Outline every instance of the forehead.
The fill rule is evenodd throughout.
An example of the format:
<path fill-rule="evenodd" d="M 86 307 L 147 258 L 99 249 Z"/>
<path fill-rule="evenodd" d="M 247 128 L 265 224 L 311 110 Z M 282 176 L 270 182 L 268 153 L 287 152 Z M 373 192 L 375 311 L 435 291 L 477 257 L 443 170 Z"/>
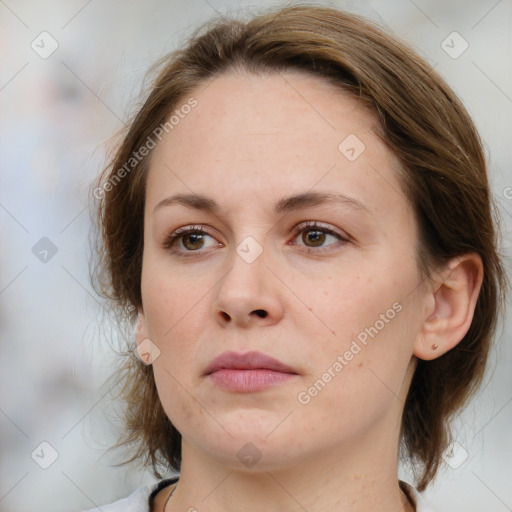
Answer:
<path fill-rule="evenodd" d="M 153 206 L 171 192 L 193 192 L 216 196 L 219 202 L 225 200 L 232 208 L 255 201 L 265 205 L 271 197 L 280 198 L 285 194 L 300 193 L 317 188 L 368 198 L 376 213 L 402 199 L 395 169 L 399 166 L 392 154 L 375 133 L 376 119 L 357 99 L 319 78 L 299 72 L 292 72 L 258 75 L 231 72 L 217 77 L 194 90 L 175 107 L 175 112 L 192 97 L 198 102 L 161 141 L 153 151 L 148 179 L 147 204 Z"/>

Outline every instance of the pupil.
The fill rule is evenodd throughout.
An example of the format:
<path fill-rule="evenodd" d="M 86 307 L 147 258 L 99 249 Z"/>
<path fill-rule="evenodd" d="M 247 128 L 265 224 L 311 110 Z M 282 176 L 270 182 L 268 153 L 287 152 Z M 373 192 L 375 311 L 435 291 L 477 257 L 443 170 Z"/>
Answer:
<path fill-rule="evenodd" d="M 325 240 L 325 238 L 326 234 L 320 231 L 315 230 L 311 230 L 303 233 L 303 240 L 306 244 L 309 242 L 313 242 L 313 246 L 320 246 Z M 313 236 L 310 235 L 312 234 Z"/>
<path fill-rule="evenodd" d="M 198 247 L 197 248 L 198 243 L 202 242 L 202 235 L 198 234 L 188 234 L 184 239 L 184 243 L 187 248 L 192 249 L 197 249 Z M 186 242 L 188 241 L 192 241 L 192 243 L 190 244 Z M 192 246 L 190 248 L 189 244 L 190 245 Z"/>

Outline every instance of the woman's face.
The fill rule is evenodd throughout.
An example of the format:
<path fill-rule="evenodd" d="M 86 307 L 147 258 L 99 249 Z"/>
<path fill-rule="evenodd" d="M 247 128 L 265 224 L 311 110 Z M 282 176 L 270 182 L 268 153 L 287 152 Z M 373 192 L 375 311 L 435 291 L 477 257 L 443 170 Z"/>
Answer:
<path fill-rule="evenodd" d="M 289 71 L 280 75 L 224 74 L 191 94 L 198 104 L 181 110 L 179 120 L 153 151 L 147 181 L 142 282 L 143 311 L 138 341 L 148 338 L 160 351 L 153 361 L 155 379 L 163 407 L 187 445 L 228 466 L 249 469 L 245 455 L 252 455 L 258 469 L 290 465 L 315 455 L 356 448 L 365 439 L 387 439 L 398 434 L 404 397 L 414 368 L 413 347 L 425 315 L 425 295 L 415 257 L 417 234 L 414 218 L 396 177 L 397 161 L 374 132 L 375 118 L 351 97 L 315 77 Z M 296 372 L 267 387 L 238 390 L 220 386 L 220 380 L 203 374 L 213 359 L 226 351 L 257 351 L 281 361 Z M 177 229 L 188 227 L 197 230 L 168 242 Z M 177 194 L 204 197 L 183 201 L 168 199 Z M 216 376 L 236 374 L 225 370 Z"/>

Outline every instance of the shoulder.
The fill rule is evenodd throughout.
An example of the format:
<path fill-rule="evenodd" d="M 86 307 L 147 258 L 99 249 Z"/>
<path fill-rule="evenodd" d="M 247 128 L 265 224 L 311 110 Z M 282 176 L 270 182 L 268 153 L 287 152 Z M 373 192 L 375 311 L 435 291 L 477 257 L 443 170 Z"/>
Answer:
<path fill-rule="evenodd" d="M 171 479 L 163 480 L 150 486 L 148 485 L 141 487 L 132 492 L 129 496 L 101 507 L 101 512 L 151 512 L 150 501 L 155 494 L 164 487 L 173 483 L 178 479 L 176 477 Z M 83 512 L 92 512 L 97 511 L 100 507 L 96 507 Z"/>
<path fill-rule="evenodd" d="M 416 512 L 435 512 L 427 506 L 420 494 L 415 487 L 408 483 L 400 480 L 399 484 L 401 488 L 407 495 L 411 500 L 415 506 Z"/>

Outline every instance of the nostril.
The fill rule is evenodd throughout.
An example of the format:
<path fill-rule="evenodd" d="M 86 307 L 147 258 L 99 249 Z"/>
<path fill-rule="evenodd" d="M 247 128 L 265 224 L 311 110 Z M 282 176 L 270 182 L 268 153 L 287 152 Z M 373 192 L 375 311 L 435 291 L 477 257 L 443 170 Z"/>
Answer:
<path fill-rule="evenodd" d="M 259 317 L 264 318 L 267 316 L 267 312 L 263 310 L 259 309 L 254 311 Z"/>
<path fill-rule="evenodd" d="M 223 312 L 225 311 L 221 312 L 221 314 L 226 321 L 229 321 L 230 320 L 230 316 L 225 312 Z"/>

